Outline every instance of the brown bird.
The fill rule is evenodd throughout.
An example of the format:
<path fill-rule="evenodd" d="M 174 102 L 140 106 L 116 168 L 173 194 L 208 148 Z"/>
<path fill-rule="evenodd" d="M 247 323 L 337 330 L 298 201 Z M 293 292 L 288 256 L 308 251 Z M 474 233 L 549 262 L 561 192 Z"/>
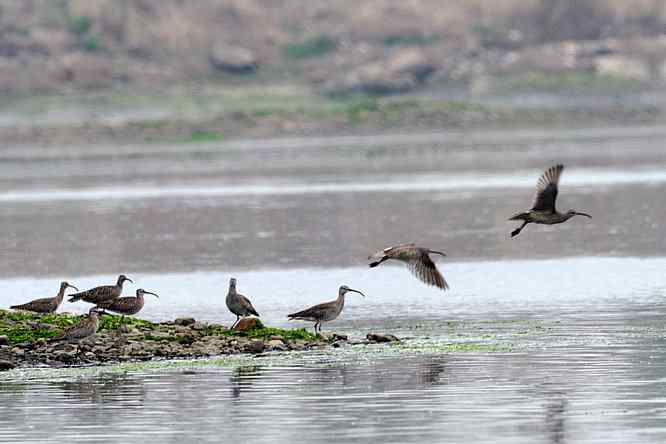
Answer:
<path fill-rule="evenodd" d="M 383 262 L 392 259 L 406 263 L 410 271 L 420 280 L 425 283 L 439 288 L 445 290 L 449 288 L 448 284 L 436 267 L 429 254 L 437 254 L 446 257 L 445 253 L 428 249 L 429 248 L 418 247 L 413 243 L 409 243 L 389 247 L 379 251 L 367 258 L 373 261 L 368 265 L 372 268 L 377 266 Z"/>
<path fill-rule="evenodd" d="M 98 311 L 96 307 L 92 307 L 89 311 L 88 316 L 82 319 L 77 325 L 71 326 L 66 329 L 58 336 L 51 339 L 51 341 L 59 341 L 63 340 L 70 341 L 77 341 L 93 335 L 97 332 L 98 326 L 99 324 Z"/>
<path fill-rule="evenodd" d="M 258 312 L 254 308 L 248 298 L 236 292 L 236 279 L 231 277 L 230 281 L 228 293 L 226 297 L 226 305 L 231 312 L 237 316 L 236 322 L 229 328 L 233 329 L 240 319 L 242 317 L 253 315 L 259 316 Z"/>
<path fill-rule="evenodd" d="M 511 237 L 517 236 L 526 225 L 530 223 L 545 224 L 549 225 L 563 223 L 575 215 L 579 215 L 591 218 L 589 214 L 570 209 L 565 213 L 561 213 L 557 212 L 555 205 L 558 192 L 558 185 L 561 174 L 564 168 L 563 164 L 558 164 L 546 170 L 538 180 L 536 188 L 537 191 L 534 200 L 532 208 L 528 211 L 515 214 L 508 220 L 522 220 L 523 222 L 521 226 L 511 232 Z"/>
<path fill-rule="evenodd" d="M 70 295 L 69 302 L 75 302 L 80 300 L 94 304 L 98 304 L 110 301 L 117 298 L 121 295 L 124 281 L 134 282 L 124 275 L 120 275 L 117 280 L 117 284 L 113 285 L 101 286 L 93 288 L 83 292 Z"/>
<path fill-rule="evenodd" d="M 340 314 L 344 306 L 346 292 L 354 292 L 359 294 L 364 297 L 366 296 L 360 291 L 352 289 L 345 285 L 344 285 L 339 288 L 338 298 L 336 300 L 319 304 L 298 312 L 287 315 L 290 320 L 301 320 L 315 322 L 314 327 L 315 334 L 321 331 L 321 324 L 324 322 L 329 322 L 335 320 Z"/>
<path fill-rule="evenodd" d="M 55 312 L 63 300 L 65 292 L 68 287 L 78 290 L 79 289 L 67 282 L 61 282 L 59 292 L 55 297 L 49 298 L 42 298 L 34 300 L 24 304 L 12 306 L 9 308 L 13 309 L 29 311 L 40 313 L 51 313 Z"/>
<path fill-rule="evenodd" d="M 157 294 L 141 289 L 137 289 L 135 297 L 122 297 L 97 304 L 97 307 L 106 311 L 109 311 L 123 315 L 133 315 L 139 312 L 144 307 L 144 295 L 149 294 L 159 298 Z"/>

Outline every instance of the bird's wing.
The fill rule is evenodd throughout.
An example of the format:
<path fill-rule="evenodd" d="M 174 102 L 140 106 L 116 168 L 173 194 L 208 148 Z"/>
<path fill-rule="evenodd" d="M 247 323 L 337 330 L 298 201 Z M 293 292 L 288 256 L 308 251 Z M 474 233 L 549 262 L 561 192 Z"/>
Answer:
<path fill-rule="evenodd" d="M 321 317 L 321 312 L 326 310 L 331 303 L 332 302 L 324 302 L 326 303 L 321 303 L 305 309 L 301 311 L 287 315 L 288 318 L 299 319 L 308 319 L 317 318 Z"/>
<path fill-rule="evenodd" d="M 407 248 L 411 248 L 415 247 L 415 243 L 403 243 L 405 244 L 400 244 L 388 247 L 378 251 L 372 255 L 367 258 L 370 259 L 381 259 L 385 257 L 394 257 L 399 252 Z"/>
<path fill-rule="evenodd" d="M 248 298 L 244 296 L 239 294 L 239 299 L 242 306 L 250 313 L 256 316 L 259 316 L 258 312 L 255 310 Z"/>
<path fill-rule="evenodd" d="M 543 211 L 550 211 L 555 212 L 555 204 L 558 192 L 558 185 L 561 174 L 564 168 L 563 164 L 558 164 L 546 170 L 538 180 L 536 189 L 537 189 L 536 195 L 533 203 L 532 210 Z"/>
<path fill-rule="evenodd" d="M 415 276 L 426 284 L 435 286 L 443 290 L 450 288 L 441 273 L 437 269 L 435 264 L 430 258 L 427 253 L 423 252 L 422 254 L 408 261 L 407 263 L 410 270 Z"/>
<path fill-rule="evenodd" d="M 39 298 L 41 299 L 36 299 L 27 303 L 13 306 L 9 308 L 15 309 L 14 308 L 20 309 L 29 308 L 33 309 L 40 308 L 46 308 L 50 307 L 53 302 L 53 298 Z"/>
<path fill-rule="evenodd" d="M 110 300 L 98 302 L 96 305 L 101 308 L 111 310 L 116 307 L 121 307 L 129 303 L 134 301 L 130 301 L 136 298 L 134 297 L 123 297 Z"/>

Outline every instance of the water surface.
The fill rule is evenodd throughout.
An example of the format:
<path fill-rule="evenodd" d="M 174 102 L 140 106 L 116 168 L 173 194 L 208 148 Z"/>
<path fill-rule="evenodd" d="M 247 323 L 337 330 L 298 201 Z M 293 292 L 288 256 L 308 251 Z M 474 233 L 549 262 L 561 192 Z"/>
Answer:
<path fill-rule="evenodd" d="M 341 283 L 362 290 L 368 298 L 350 296 L 340 319 L 324 328 L 359 339 L 369 332 L 391 332 L 405 339 L 397 346 L 351 346 L 311 353 L 70 370 L 23 370 L 0 374 L 0 441 L 51 442 L 223 441 L 292 442 L 306 436 L 309 442 L 409 442 L 590 443 L 663 442 L 666 438 L 666 359 L 664 352 L 665 225 L 666 153 L 663 148 L 664 127 L 423 134 L 227 142 L 211 144 L 104 147 L 9 147 L 0 154 L 0 201 L 4 233 L 0 245 L 7 259 L 0 264 L 2 306 L 54 293 L 63 278 L 82 288 L 114 281 L 117 273 L 126 273 L 137 282 L 125 292 L 141 287 L 159 293 L 160 300 L 149 299 L 140 316 L 156 321 L 187 315 L 211 322 L 231 322 L 223 301 L 229 277 L 235 276 L 268 325 L 289 327 L 285 314 L 335 297 Z M 529 227 L 515 239 L 509 239 L 511 213 L 530 207 L 534 184 L 542 169 L 558 161 L 566 164 L 558 206 L 590 212 L 594 219 L 575 219 L 556 227 Z M 449 253 L 440 266 L 452 288 L 446 293 L 424 286 L 399 265 L 368 269 L 364 258 L 376 249 L 401 241 L 415 241 Z M 67 304 L 64 310 L 82 312 L 86 306 Z"/>

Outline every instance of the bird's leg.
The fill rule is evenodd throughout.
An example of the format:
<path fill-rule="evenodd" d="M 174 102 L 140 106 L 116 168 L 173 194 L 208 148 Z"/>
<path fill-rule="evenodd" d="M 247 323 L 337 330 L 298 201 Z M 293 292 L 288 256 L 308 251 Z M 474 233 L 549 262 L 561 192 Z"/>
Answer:
<path fill-rule="evenodd" d="M 511 233 L 511 237 L 514 237 L 519 234 L 524 227 L 529 223 L 528 221 L 524 221 L 522 225 L 518 228 L 512 231 Z"/>
<path fill-rule="evenodd" d="M 231 331 L 236 325 L 239 321 L 240 320 L 240 316 L 238 314 L 235 322 L 234 322 L 230 328 Z"/>

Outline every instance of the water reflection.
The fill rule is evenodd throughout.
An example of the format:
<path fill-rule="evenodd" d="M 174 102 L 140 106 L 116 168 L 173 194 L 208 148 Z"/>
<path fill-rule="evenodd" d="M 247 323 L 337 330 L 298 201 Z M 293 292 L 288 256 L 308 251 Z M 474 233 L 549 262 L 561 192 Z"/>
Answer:
<path fill-rule="evenodd" d="M 253 381 L 262 374 L 259 366 L 239 366 L 233 370 L 230 379 L 232 397 L 237 399 L 241 397 L 242 392 L 251 389 Z"/>

